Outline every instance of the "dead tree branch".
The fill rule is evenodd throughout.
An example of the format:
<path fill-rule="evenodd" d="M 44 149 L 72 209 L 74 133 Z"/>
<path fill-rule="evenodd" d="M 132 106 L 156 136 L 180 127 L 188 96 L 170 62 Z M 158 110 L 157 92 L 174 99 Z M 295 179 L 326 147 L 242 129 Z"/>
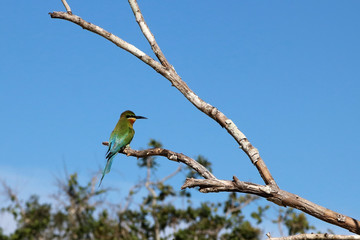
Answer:
<path fill-rule="evenodd" d="M 315 234 L 311 233 L 313 234 L 302 234 L 284 237 L 274 238 L 270 237 L 270 234 L 267 234 L 268 238 L 267 240 L 360 240 L 360 236 L 356 235 L 340 235 L 326 234 L 328 233 L 322 234 Z"/>
<path fill-rule="evenodd" d="M 159 60 L 161 64 L 162 65 L 166 68 L 172 67 L 167 60 L 161 50 L 156 41 L 154 36 L 147 25 L 141 12 L 136 0 L 130 0 L 128 1 L 131 7 L 137 22 L 141 30 L 145 37 L 148 41 L 153 51 Z"/>
<path fill-rule="evenodd" d="M 187 179 L 185 183 L 182 187 L 182 189 L 186 188 L 199 187 L 199 192 L 238 192 L 254 194 L 262 197 L 280 206 L 286 207 L 289 206 L 300 210 L 326 222 L 339 226 L 355 233 L 360 233 L 360 221 L 333 211 L 311 202 L 299 196 L 277 188 L 250 183 L 240 181 L 235 175 L 233 181 L 223 180 Z"/>
<path fill-rule="evenodd" d="M 193 159 L 183 154 L 174 152 L 170 150 L 160 148 L 156 148 L 144 150 L 134 150 L 130 148 L 125 148 L 122 153 L 126 154 L 127 156 L 131 156 L 135 157 L 140 158 L 151 156 L 162 156 L 168 158 L 169 160 L 183 163 L 192 168 L 197 172 L 203 177 L 206 179 L 216 179 L 214 175 L 203 166 Z M 108 145 L 108 142 L 104 142 L 101 144 L 105 145 Z"/>
<path fill-rule="evenodd" d="M 84 20 L 81 17 L 63 12 L 55 12 L 49 13 L 52 18 L 64 19 L 72 22 L 109 40 L 119 47 L 132 54 L 147 64 L 170 81 L 192 104 L 207 115 L 212 118 L 228 131 L 231 136 L 236 140 L 240 147 L 249 157 L 252 162 L 257 168 L 261 176 L 266 184 L 276 185 L 276 183 L 265 164 L 256 148 L 251 144 L 243 133 L 239 130 L 235 124 L 216 108 L 199 98 L 187 85 L 176 72 L 174 68 L 169 65 L 164 55 L 153 38 L 149 34 L 150 31 L 146 24 L 140 11 L 137 11 L 138 7 L 136 1 L 134 0 L 129 2 L 135 2 L 137 6 L 131 8 L 135 9 L 135 15 L 139 21 L 140 28 L 144 29 L 144 34 L 149 40 L 150 45 L 156 51 L 155 53 L 160 60 L 160 63 L 155 60 L 134 46 L 111 33 L 100 27 Z M 161 62 L 164 62 L 164 66 Z"/>
<path fill-rule="evenodd" d="M 71 9 L 66 0 L 61 0 L 68 14 L 72 14 L 72 13 Z"/>
<path fill-rule="evenodd" d="M 182 188 L 193 187 L 199 187 L 199 191 L 204 192 L 235 192 L 251 193 L 262 197 L 281 206 L 290 206 L 296 208 L 320 219 L 347 229 L 353 232 L 360 234 L 360 222 L 352 218 L 337 213 L 310 202 L 298 196 L 279 189 L 276 183 L 261 157 L 258 150 L 253 146 L 242 132 L 238 128 L 232 120 L 226 117 L 223 113 L 213 106 L 203 100 L 190 89 L 177 73 L 167 60 L 157 43 L 154 36 L 145 21 L 136 0 L 129 0 L 129 3 L 142 32 L 148 41 L 152 49 L 159 61 L 155 60 L 136 47 L 102 28 L 84 20 L 80 17 L 69 13 L 70 7 L 65 9 L 69 12 L 55 12 L 49 13 L 52 18 L 63 19 L 72 22 L 109 40 L 119 47 L 132 54 L 151 67 L 167 79 L 197 108 L 220 124 L 232 136 L 256 167 L 263 180 L 266 185 L 261 185 L 243 182 L 238 179 L 234 176 L 233 181 L 219 180 L 203 166 L 192 159 L 182 154 L 159 148 L 138 151 L 130 149 L 126 149 L 122 152 L 128 156 L 141 157 L 153 156 L 155 155 L 167 157 L 171 161 L 181 162 L 189 166 L 199 173 L 204 179 L 187 179 Z"/>
<path fill-rule="evenodd" d="M 198 187 L 198 190 L 203 193 L 216 192 L 238 192 L 252 194 L 262 197 L 282 207 L 290 207 L 295 208 L 311 215 L 326 222 L 339 226 L 355 233 L 360 233 L 360 222 L 353 218 L 341 214 L 311 202 L 299 196 L 270 185 L 262 185 L 241 181 L 234 175 L 232 181 L 226 180 L 219 180 L 204 167 L 193 159 L 183 154 L 178 153 L 165 149 L 159 148 L 147 149 L 138 151 L 126 147 L 122 153 L 128 156 L 133 156 L 138 158 L 150 156 L 163 156 L 168 158 L 169 160 L 181 162 L 192 168 L 206 179 L 201 179 L 187 178 L 181 189 Z M 108 142 L 103 142 L 103 145 L 108 145 Z M 211 174 L 211 178 L 207 177 Z"/>

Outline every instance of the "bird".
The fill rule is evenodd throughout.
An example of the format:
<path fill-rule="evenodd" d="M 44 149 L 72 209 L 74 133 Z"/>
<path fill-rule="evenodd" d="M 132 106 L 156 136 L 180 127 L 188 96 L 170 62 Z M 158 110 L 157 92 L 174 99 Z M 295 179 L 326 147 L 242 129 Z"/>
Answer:
<path fill-rule="evenodd" d="M 109 147 L 106 153 L 107 162 L 102 174 L 102 177 L 100 181 L 99 188 L 105 175 L 110 172 L 113 160 L 117 153 L 121 152 L 125 148 L 129 145 L 133 138 L 135 133 L 133 126 L 134 122 L 138 119 L 147 119 L 146 117 L 140 116 L 135 115 L 133 111 L 127 110 L 122 113 L 115 127 L 110 136 L 109 141 Z"/>

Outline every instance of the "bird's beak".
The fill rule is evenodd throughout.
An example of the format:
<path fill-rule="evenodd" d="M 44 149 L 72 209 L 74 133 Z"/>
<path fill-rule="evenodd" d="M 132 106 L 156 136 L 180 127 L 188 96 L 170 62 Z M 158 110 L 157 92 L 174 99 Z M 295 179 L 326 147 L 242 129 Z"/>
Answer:
<path fill-rule="evenodd" d="M 140 116 L 135 116 L 136 119 L 148 119 L 146 117 Z"/>

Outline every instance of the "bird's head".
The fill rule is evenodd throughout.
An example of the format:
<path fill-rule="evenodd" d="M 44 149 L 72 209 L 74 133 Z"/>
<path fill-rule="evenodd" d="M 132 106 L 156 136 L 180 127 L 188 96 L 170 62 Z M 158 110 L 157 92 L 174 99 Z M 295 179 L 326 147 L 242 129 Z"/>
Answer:
<path fill-rule="evenodd" d="M 120 117 L 120 119 L 127 119 L 127 121 L 129 121 L 133 126 L 133 124 L 136 120 L 137 119 L 147 119 L 146 117 L 140 116 L 136 116 L 132 111 L 126 110 L 128 111 L 123 112 Z"/>

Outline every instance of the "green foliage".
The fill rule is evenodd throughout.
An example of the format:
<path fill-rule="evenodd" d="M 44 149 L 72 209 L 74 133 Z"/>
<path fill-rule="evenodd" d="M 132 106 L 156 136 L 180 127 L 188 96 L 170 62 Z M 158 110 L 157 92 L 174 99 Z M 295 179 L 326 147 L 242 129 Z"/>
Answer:
<path fill-rule="evenodd" d="M 309 230 L 315 230 L 315 227 L 310 225 L 309 224 L 306 217 L 304 213 L 299 212 L 299 211 L 292 208 L 288 208 L 286 209 L 282 208 L 278 208 L 278 215 L 276 220 L 272 220 L 272 222 L 277 224 L 279 226 L 280 234 L 283 235 L 282 227 L 284 226 L 287 228 L 288 232 L 289 235 L 293 235 L 298 234 L 305 233 Z"/>
<path fill-rule="evenodd" d="M 286 210 L 286 213 L 284 218 L 284 222 L 286 226 L 288 229 L 289 235 L 294 235 L 300 233 L 304 233 L 308 230 L 312 229 L 316 229 L 313 226 L 309 225 L 308 221 L 304 213 L 298 213 L 292 208 L 290 208 Z"/>
<path fill-rule="evenodd" d="M 42 237 L 42 233 L 47 227 L 50 221 L 51 214 L 50 213 L 51 208 L 49 204 L 40 204 L 37 196 L 31 196 L 25 204 L 25 208 L 20 210 L 22 212 L 20 214 L 16 214 L 16 219 L 18 223 L 18 227 L 12 235 L 10 239 L 38 239 Z M 16 209 L 12 209 L 12 213 L 18 210 Z"/>
<path fill-rule="evenodd" d="M 271 207 L 268 205 L 264 205 L 266 206 L 258 206 L 257 211 L 258 212 L 255 212 L 251 213 L 251 217 L 255 219 L 257 221 L 257 225 L 258 224 L 262 223 L 264 215 L 265 215 L 265 212 Z"/>
<path fill-rule="evenodd" d="M 161 148 L 163 147 L 161 142 L 157 141 L 153 139 L 150 139 L 149 143 L 148 144 L 149 147 L 152 148 Z"/>
<path fill-rule="evenodd" d="M 220 239 L 225 240 L 255 240 L 259 239 L 260 231 L 258 228 L 254 228 L 250 223 L 249 221 L 245 221 L 241 224 L 240 224 L 234 228 L 232 232 L 222 235 Z"/>
<path fill-rule="evenodd" d="M 259 198 L 255 196 L 233 193 L 229 193 L 226 201 L 202 202 L 194 206 L 191 200 L 191 195 L 189 191 L 177 191 L 170 185 L 166 183 L 169 178 L 177 173 L 177 171 L 158 181 L 154 176 L 158 166 L 154 157 L 139 159 L 139 167 L 146 170 L 146 177 L 132 188 L 123 202 L 115 206 L 104 206 L 103 201 L 106 191 L 96 187 L 96 179 L 93 179 L 84 185 L 80 184 L 76 173 L 67 177 L 65 181 L 59 181 L 59 192 L 54 198 L 59 202 L 53 205 L 46 203 L 40 203 L 38 197 L 32 196 L 24 203 L 8 188 L 9 205 L 2 208 L 2 212 L 7 212 L 12 214 L 17 224 L 16 230 L 11 235 L 5 235 L 0 227 L 0 240 L 35 239 L 98 239 L 110 240 L 117 239 L 135 240 L 142 239 L 219 239 L 223 240 L 228 239 L 255 240 L 260 238 L 261 232 L 258 226 L 253 226 L 243 213 L 244 208 Z M 289 234 L 300 233 L 312 228 L 308 223 L 304 214 L 298 214 L 290 209 L 283 213 L 282 221 L 289 230 Z M 261 223 L 269 206 L 258 206 L 256 210 L 251 213 L 251 217 L 256 220 L 256 225 Z M 211 163 L 202 156 L 198 156 L 197 161 L 211 170 Z M 135 207 L 129 207 L 141 189 L 147 190 L 148 194 L 142 197 L 137 197 Z M 190 168 L 183 168 L 184 174 L 188 177 L 200 177 Z M 161 143 L 151 139 L 149 147 L 162 147 Z M 177 204 L 180 200 L 184 204 Z"/>

